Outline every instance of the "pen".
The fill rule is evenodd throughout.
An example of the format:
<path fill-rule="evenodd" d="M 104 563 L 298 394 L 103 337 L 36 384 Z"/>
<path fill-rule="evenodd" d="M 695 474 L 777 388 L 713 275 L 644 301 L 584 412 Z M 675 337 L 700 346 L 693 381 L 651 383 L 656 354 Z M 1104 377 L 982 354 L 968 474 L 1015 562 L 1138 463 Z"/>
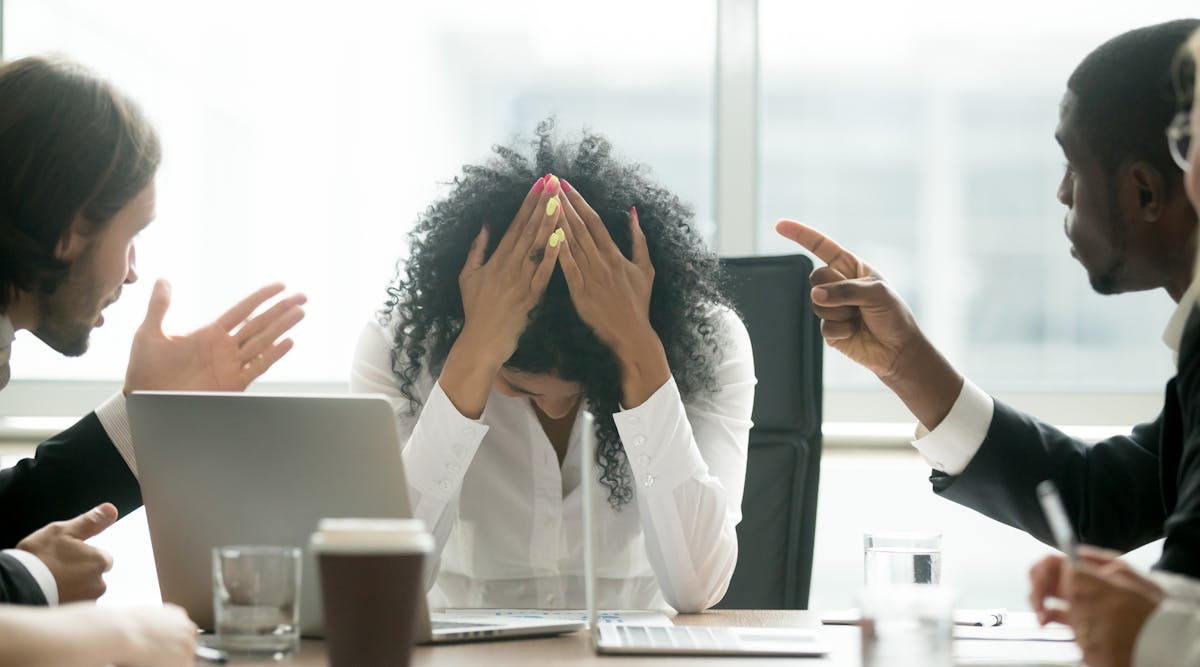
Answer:
<path fill-rule="evenodd" d="M 1073 564 L 1078 562 L 1078 553 L 1074 531 L 1069 518 L 1056 487 L 1052 481 L 1047 480 L 1037 484 L 1037 493 L 1047 522 L 1058 547 L 1068 558 Z"/>
<path fill-rule="evenodd" d="M 198 660 L 209 663 L 224 664 L 228 662 L 227 653 L 213 648 L 197 645 L 195 648 L 195 656 Z"/>

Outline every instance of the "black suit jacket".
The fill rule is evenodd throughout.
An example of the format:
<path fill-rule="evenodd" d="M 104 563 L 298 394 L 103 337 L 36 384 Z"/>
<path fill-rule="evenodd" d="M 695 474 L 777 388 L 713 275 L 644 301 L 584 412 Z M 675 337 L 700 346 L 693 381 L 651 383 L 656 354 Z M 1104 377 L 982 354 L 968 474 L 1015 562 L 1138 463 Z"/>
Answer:
<path fill-rule="evenodd" d="M 23 460 L 11 468 L 0 470 L 0 549 L 11 548 L 26 536 L 51 522 L 71 518 L 105 502 L 116 504 L 121 517 L 143 504 L 138 482 L 113 444 L 95 413 L 91 413 L 70 428 L 39 445 L 33 458 Z M 0 560 L 0 602 L 27 602 L 45 604 L 40 591 L 33 583 L 35 597 L 31 598 L 28 591 L 33 578 L 13 558 L 5 557 Z"/>
<path fill-rule="evenodd" d="M 1182 338 L 1178 375 L 1167 383 L 1163 411 L 1155 421 L 1135 427 L 1130 435 L 1113 437 L 1091 445 L 1068 437 L 1060 431 L 996 400 L 993 419 L 981 448 L 960 475 L 950 476 L 934 471 L 931 482 L 936 493 L 1031 534 L 1047 544 L 1055 544 L 1038 503 L 1035 488 L 1040 481 L 1051 478 L 1058 487 L 1081 542 L 1126 551 L 1165 536 L 1163 555 L 1155 567 L 1194 577 L 1200 576 L 1200 319 L 1194 309 Z"/>

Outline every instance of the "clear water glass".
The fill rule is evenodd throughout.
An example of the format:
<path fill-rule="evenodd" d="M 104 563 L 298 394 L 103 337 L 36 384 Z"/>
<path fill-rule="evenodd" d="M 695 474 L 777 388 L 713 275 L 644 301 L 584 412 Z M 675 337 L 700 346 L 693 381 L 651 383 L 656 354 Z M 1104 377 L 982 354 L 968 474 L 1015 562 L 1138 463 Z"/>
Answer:
<path fill-rule="evenodd" d="M 873 585 L 864 587 L 858 599 L 862 615 L 862 667 L 953 667 L 953 617 L 954 597 L 951 591 L 939 585 Z"/>
<path fill-rule="evenodd" d="M 937 533 L 918 533 L 878 532 L 864 534 L 864 583 L 869 586 L 880 585 L 940 584 L 941 579 L 941 562 L 942 558 L 941 535 Z"/>
<path fill-rule="evenodd" d="M 229 652 L 273 655 L 278 658 L 294 653 L 299 647 L 299 618 L 301 563 L 301 549 L 292 547 L 262 546 L 227 546 L 213 549 L 213 575 L 214 609 L 218 645 Z"/>

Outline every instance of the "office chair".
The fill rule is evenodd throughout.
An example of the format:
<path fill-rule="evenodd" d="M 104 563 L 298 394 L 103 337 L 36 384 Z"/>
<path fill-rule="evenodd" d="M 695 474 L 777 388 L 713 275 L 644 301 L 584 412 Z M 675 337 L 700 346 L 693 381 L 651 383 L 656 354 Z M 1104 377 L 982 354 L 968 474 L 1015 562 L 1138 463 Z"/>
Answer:
<path fill-rule="evenodd" d="M 739 556 L 728 592 L 716 607 L 734 609 L 807 609 L 811 579 L 822 440 L 822 363 L 823 343 L 809 297 L 809 277 L 814 264 L 804 255 L 722 258 L 731 297 L 742 317 L 752 342 L 757 380 L 741 521 L 738 527 Z"/>

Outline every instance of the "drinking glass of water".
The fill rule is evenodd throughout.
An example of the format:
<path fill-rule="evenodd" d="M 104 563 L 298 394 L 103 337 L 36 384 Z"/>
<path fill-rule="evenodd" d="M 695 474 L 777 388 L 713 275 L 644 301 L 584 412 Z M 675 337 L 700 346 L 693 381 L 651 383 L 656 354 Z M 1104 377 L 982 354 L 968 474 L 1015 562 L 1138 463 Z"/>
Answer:
<path fill-rule="evenodd" d="M 939 584 L 941 580 L 941 533 L 930 533 L 873 532 L 864 534 L 864 583 L 869 586 L 883 585 Z"/>
<path fill-rule="evenodd" d="M 863 618 L 861 622 L 862 662 L 863 667 L 953 667 L 953 592 L 939 585 L 880 584 L 864 586 L 858 598 Z"/>
<path fill-rule="evenodd" d="M 214 608 L 218 645 L 231 652 L 286 656 L 299 649 L 299 595 L 301 567 L 301 549 L 293 547 L 261 546 L 227 546 L 213 549 L 213 574 Z"/>

